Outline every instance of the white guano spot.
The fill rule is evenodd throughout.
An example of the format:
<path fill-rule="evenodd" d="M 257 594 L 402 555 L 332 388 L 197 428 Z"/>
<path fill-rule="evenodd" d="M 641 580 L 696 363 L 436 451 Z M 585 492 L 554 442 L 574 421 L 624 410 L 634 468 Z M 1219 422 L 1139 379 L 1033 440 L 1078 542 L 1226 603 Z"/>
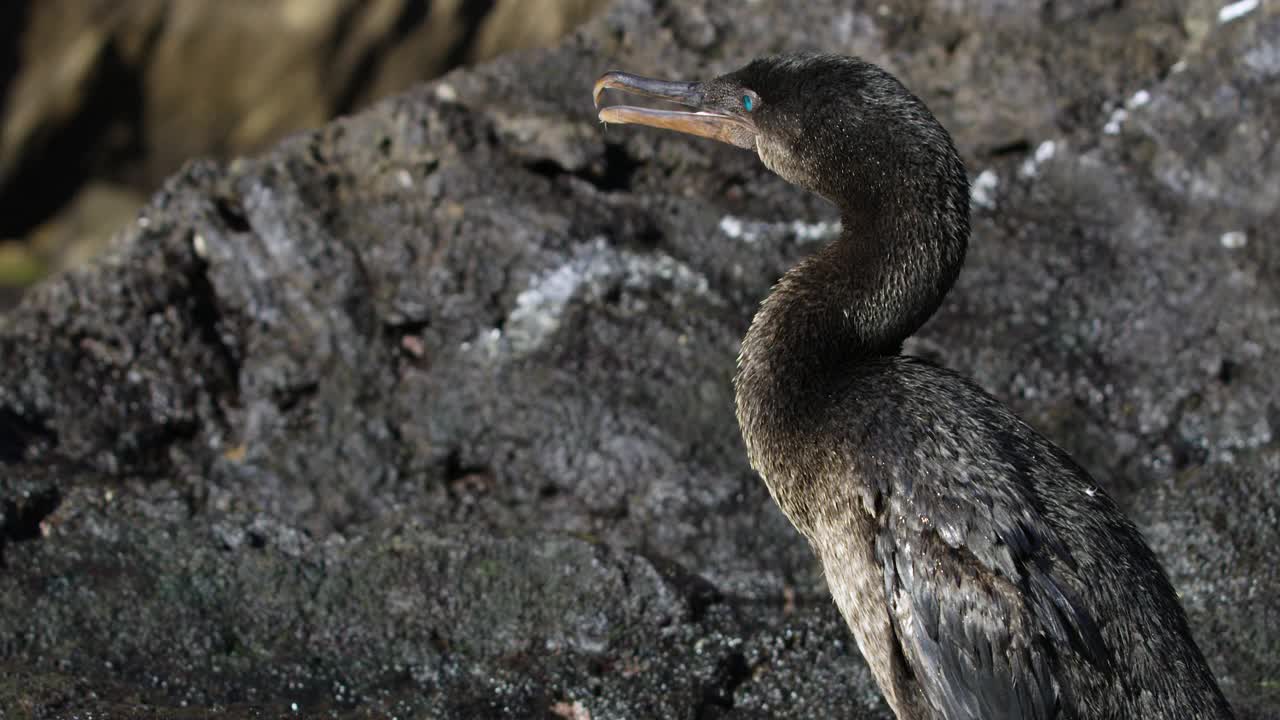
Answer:
<path fill-rule="evenodd" d="M 995 208 L 995 194 L 999 184 L 999 176 L 993 169 L 985 169 L 975 179 L 971 187 L 971 203 L 976 206 L 987 209 Z"/>
<path fill-rule="evenodd" d="M 1112 111 L 1103 127 L 1104 134 L 1111 135 L 1116 135 L 1120 133 L 1124 124 L 1128 119 L 1131 111 L 1149 104 L 1152 98 L 1150 92 L 1145 89 L 1139 89 L 1127 99 L 1122 107 L 1117 107 Z"/>
<path fill-rule="evenodd" d="M 1246 233 L 1242 231 L 1230 231 L 1221 235 L 1220 240 L 1222 247 L 1229 249 L 1239 249 L 1246 246 L 1248 239 Z"/>
<path fill-rule="evenodd" d="M 754 237 L 748 238 L 744 237 L 743 223 L 741 219 L 731 216 L 726 215 L 719 223 L 719 228 L 722 233 L 728 237 L 735 239 L 742 239 L 747 242 L 754 242 Z"/>
<path fill-rule="evenodd" d="M 1050 160 L 1055 156 L 1057 149 L 1055 141 L 1051 140 L 1045 140 L 1037 146 L 1032 156 L 1024 161 L 1020 167 L 1019 173 L 1023 177 L 1031 177 L 1035 176 L 1042 165 Z"/>
<path fill-rule="evenodd" d="M 457 100 L 457 91 L 452 85 L 445 83 L 439 83 L 435 88 L 435 94 L 438 99 L 447 102 L 453 102 Z"/>
<path fill-rule="evenodd" d="M 514 306 L 503 323 L 503 330 L 489 329 L 461 345 L 464 352 L 475 348 L 488 354 L 492 358 L 503 352 L 525 353 L 540 347 L 558 331 L 570 302 L 577 298 L 586 303 L 598 303 L 612 292 L 623 290 L 622 308 L 631 312 L 643 312 L 655 296 L 677 305 L 692 296 L 704 298 L 714 305 L 721 301 L 712 295 L 706 277 L 666 254 L 638 254 L 613 248 L 601 237 L 594 242 L 578 247 L 573 255 L 551 270 L 534 276 L 527 287 L 516 296 Z"/>
<path fill-rule="evenodd" d="M 1120 133 L 1123 123 L 1127 120 L 1128 114 L 1127 110 L 1123 108 L 1116 108 L 1111 114 L 1103 128 L 1103 132 L 1108 135 L 1116 135 Z"/>
<path fill-rule="evenodd" d="M 721 232 L 728 237 L 749 244 L 754 244 L 762 239 L 771 240 L 782 240 L 790 237 L 803 243 L 832 239 L 838 235 L 841 226 L 839 222 L 829 221 L 806 222 L 798 220 L 787 222 L 770 222 L 746 220 L 731 215 L 727 215 L 720 220 L 718 227 Z"/>
<path fill-rule="evenodd" d="M 1046 140 L 1037 147 L 1035 153 L 1035 160 L 1037 164 L 1042 164 L 1050 159 L 1055 155 L 1056 149 L 1056 145 L 1054 141 L 1050 140 Z"/>
<path fill-rule="evenodd" d="M 832 238 L 838 234 L 840 227 L 839 223 L 823 221 L 813 222 L 793 221 L 790 225 L 790 229 L 797 239 L 803 242 L 810 242 L 824 240 Z"/>
<path fill-rule="evenodd" d="M 517 296 L 515 308 L 510 313 L 506 325 L 511 335 L 526 341 L 530 347 L 535 347 L 558 329 L 563 309 L 575 291 L 584 282 L 584 267 L 571 261 L 538 278 Z"/>
<path fill-rule="evenodd" d="M 1227 5 L 1219 9 L 1218 18 L 1219 24 L 1224 24 L 1237 19 L 1257 9 L 1259 5 L 1259 0 L 1241 0 Z"/>

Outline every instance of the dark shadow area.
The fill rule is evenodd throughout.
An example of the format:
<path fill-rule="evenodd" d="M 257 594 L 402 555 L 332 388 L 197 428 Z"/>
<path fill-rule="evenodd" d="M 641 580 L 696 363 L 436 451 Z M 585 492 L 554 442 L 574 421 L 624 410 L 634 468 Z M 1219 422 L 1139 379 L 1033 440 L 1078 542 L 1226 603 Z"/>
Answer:
<path fill-rule="evenodd" d="M 572 175 L 586 181 L 602 192 L 628 191 L 632 189 L 632 179 L 643 163 L 629 154 L 624 145 L 616 143 L 606 143 L 605 148 L 604 162 L 595 164 L 587 168 L 571 172 L 552 159 L 540 159 L 525 163 L 525 168 L 533 173 L 553 180 L 564 175 Z"/>
<path fill-rule="evenodd" d="M 332 110 L 336 115 L 353 111 L 361 93 L 372 81 L 379 61 L 390 51 L 426 22 L 432 10 L 432 0 L 416 0 L 403 6 L 389 33 L 365 51 L 350 74 L 347 85 L 337 97 Z M 334 55 L 346 43 L 349 31 L 354 25 L 350 22 L 345 21 L 338 24 L 339 31 L 333 39 Z M 360 10 L 359 6 L 352 6 L 346 14 L 351 15 Z"/>
<path fill-rule="evenodd" d="M 54 433 L 42 423 L 21 415 L 8 408 L 0 408 L 0 463 L 13 463 L 22 462 L 26 457 L 28 449 L 34 444 L 54 440 Z"/>
<path fill-rule="evenodd" d="M 463 4 L 459 11 L 459 21 L 462 27 L 462 31 L 455 45 L 450 49 L 444 64 L 444 70 L 455 68 L 464 63 L 486 17 L 494 8 L 495 0 L 470 0 Z"/>
<path fill-rule="evenodd" d="M 56 488 L 50 488 L 25 497 L 19 500 L 9 499 L 2 501 L 3 513 L 0 517 L 0 541 L 20 542 L 35 539 L 41 536 L 40 527 L 41 522 L 56 510 L 62 499 L 60 491 Z"/>
<path fill-rule="evenodd" d="M 93 175 L 103 169 L 112 167 L 141 152 L 143 94 L 139 79 L 126 64 L 115 47 L 109 44 L 105 47 L 94 76 L 86 86 L 92 88 L 83 109 L 65 126 L 46 129 L 44 138 L 24 148 L 8 184 L 0 189 L 0 237 L 23 236 L 62 208 Z"/>
<path fill-rule="evenodd" d="M 26 2 L 8 2 L 0 3 L 0 117 L 4 116 L 7 106 L 10 87 L 16 77 L 21 58 L 20 52 L 22 36 L 27 22 L 28 8 Z"/>

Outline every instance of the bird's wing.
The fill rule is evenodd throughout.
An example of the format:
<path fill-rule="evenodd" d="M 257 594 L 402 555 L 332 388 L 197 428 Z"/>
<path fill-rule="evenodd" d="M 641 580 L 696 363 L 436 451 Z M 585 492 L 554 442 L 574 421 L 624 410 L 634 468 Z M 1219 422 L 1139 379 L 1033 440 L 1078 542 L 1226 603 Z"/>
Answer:
<path fill-rule="evenodd" d="M 948 720 L 1048 720 L 1058 717 L 1065 690 L 1057 679 L 1056 643 L 1070 643 L 1050 576 L 1029 574 L 1029 584 L 1044 583 L 1029 595 L 1018 584 L 992 573 L 970 554 L 950 547 L 933 536 L 923 535 L 908 541 L 884 533 L 877 544 L 877 553 L 884 567 L 886 595 L 900 645 L 930 705 Z"/>
<path fill-rule="evenodd" d="M 882 511 L 874 552 L 884 571 L 886 597 L 903 652 L 934 708 L 948 719 L 1055 718 L 1073 702 L 1059 662 L 1069 653 L 1094 664 L 1105 664 L 1108 656 L 1095 620 L 1062 577 L 1073 564 L 1070 552 L 1046 518 L 1035 487 L 1048 473 L 1083 472 L 1062 466 L 1062 456 L 977 387 L 937 369 L 915 368 L 898 376 L 922 385 L 898 396 L 930 399 L 897 406 L 873 425 L 873 447 L 892 447 L 898 461 L 871 472 L 880 495 Z"/>

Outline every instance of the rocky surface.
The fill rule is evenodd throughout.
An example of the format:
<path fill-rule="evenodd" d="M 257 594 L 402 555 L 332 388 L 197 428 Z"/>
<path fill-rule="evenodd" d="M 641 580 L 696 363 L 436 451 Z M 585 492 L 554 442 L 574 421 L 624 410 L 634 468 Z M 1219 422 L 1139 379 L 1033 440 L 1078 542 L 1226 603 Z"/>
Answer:
<path fill-rule="evenodd" d="M 1200 643 L 1241 718 L 1280 718 L 1280 569 L 1272 555 L 1280 537 L 1280 368 L 1280 255 L 1275 242 L 1280 174 L 1280 12 L 1268 3 L 1223 22 L 1211 3 L 978 4 L 962 13 L 930 0 L 853 12 L 840 3 L 675 3 L 621 0 L 554 50 L 522 53 L 444 79 L 287 142 L 255 159 L 189 165 L 169 182 L 97 265 L 42 285 L 0 324 L 0 715 L 47 717 L 363 716 L 482 717 L 888 717 L 809 554 L 747 466 L 733 417 L 731 379 L 737 341 L 775 276 L 835 231 L 831 209 L 768 174 L 751 155 L 695 139 L 595 123 L 588 88 L 607 67 L 683 77 L 708 77 L 765 52 L 812 47 L 861 54 L 898 72 L 951 128 L 975 178 L 974 238 L 965 272 L 942 311 L 907 348 L 970 374 L 1076 456 L 1142 527 L 1177 585 Z"/>

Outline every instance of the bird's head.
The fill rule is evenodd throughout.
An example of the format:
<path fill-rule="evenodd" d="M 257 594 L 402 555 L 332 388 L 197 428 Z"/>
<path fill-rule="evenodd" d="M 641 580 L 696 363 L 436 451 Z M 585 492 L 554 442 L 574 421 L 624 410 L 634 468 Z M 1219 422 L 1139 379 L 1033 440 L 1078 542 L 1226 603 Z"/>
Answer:
<path fill-rule="evenodd" d="M 755 151 L 766 166 L 792 183 L 822 195 L 844 209 L 860 214 L 882 211 L 906 195 L 924 194 L 934 208 L 938 201 L 962 204 L 967 219 L 968 188 L 964 169 L 948 135 L 926 107 L 888 72 L 860 59 L 836 55 L 804 54 L 760 58 L 731 73 L 703 82 L 670 82 L 614 71 L 602 75 L 593 88 L 597 107 L 604 90 L 611 89 L 659 98 L 689 107 L 687 111 L 663 110 L 632 106 L 608 106 L 598 112 L 605 123 L 630 123 L 668 129 L 717 140 Z"/>
<path fill-rule="evenodd" d="M 774 337 L 764 343 L 790 349 L 827 347 L 819 356 L 838 363 L 851 352 L 891 353 L 935 311 L 962 267 L 969 231 L 969 189 L 964 166 L 947 133 L 926 106 L 889 73 L 859 58 L 808 54 L 760 58 L 731 73 L 703 82 L 666 82 L 620 72 L 608 72 L 594 84 L 596 106 L 606 88 L 673 101 L 688 110 L 663 110 L 633 106 L 607 106 L 598 112 L 603 122 L 641 124 L 710 138 L 755 151 L 766 166 L 788 181 L 828 198 L 842 210 L 843 231 L 840 239 L 827 245 L 816 257 L 784 276 L 751 328 L 802 335 L 790 339 Z M 815 316 L 815 303 L 836 308 L 825 320 L 785 323 L 771 319 L 790 306 L 803 307 L 793 317 Z M 750 333 L 743 352 L 752 346 Z"/>

